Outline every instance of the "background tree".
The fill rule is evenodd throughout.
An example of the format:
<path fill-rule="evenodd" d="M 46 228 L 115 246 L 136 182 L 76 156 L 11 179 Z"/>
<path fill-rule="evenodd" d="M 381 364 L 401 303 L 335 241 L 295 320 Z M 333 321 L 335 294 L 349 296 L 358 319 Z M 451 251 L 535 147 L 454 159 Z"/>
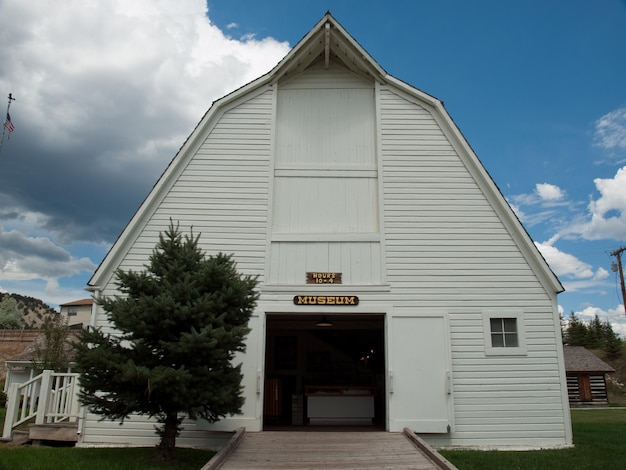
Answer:
<path fill-rule="evenodd" d="M 587 324 L 587 336 L 586 347 L 593 349 L 603 349 L 606 339 L 606 334 L 607 330 L 596 314 L 593 319 Z"/>
<path fill-rule="evenodd" d="M 171 225 L 160 237 L 144 272 L 116 270 L 116 280 L 122 295 L 95 300 L 107 313 L 108 320 L 121 334 L 109 335 L 98 329 L 82 332 L 75 360 L 82 375 L 80 399 L 91 411 L 113 420 L 128 418 L 133 413 L 156 417 L 161 426 L 156 429 L 160 437 L 159 457 L 171 460 L 184 414 L 193 419 L 201 417 L 214 422 L 227 415 L 240 412 L 243 402 L 240 365 L 231 364 L 236 352 L 245 350 L 245 338 L 249 331 L 247 324 L 258 298 L 256 277 L 240 275 L 231 256 L 222 254 L 206 258 L 198 246 L 198 239 L 193 234 L 182 236 L 178 226 Z"/>
<path fill-rule="evenodd" d="M 623 342 L 617 333 L 613 332 L 613 331 L 609 324 L 610 331 L 606 330 L 606 339 L 604 349 L 608 359 L 613 360 L 618 358 L 623 355 Z"/>
<path fill-rule="evenodd" d="M 563 338 L 565 344 L 573 346 L 582 346 L 591 349 L 598 349 L 603 350 L 608 358 L 613 359 L 620 357 L 623 353 L 623 343 L 618 334 L 614 332 L 608 320 L 602 322 L 596 314 L 590 322 L 583 322 L 573 313 L 571 313 L 569 319 L 565 324 L 565 328 Z"/>
<path fill-rule="evenodd" d="M 587 341 L 587 328 L 585 323 L 584 323 L 572 312 L 570 315 L 569 319 L 566 323 L 564 335 L 563 335 L 565 344 L 576 346 L 582 346 L 586 345 Z"/>
<path fill-rule="evenodd" d="M 5 329 L 19 329 L 24 327 L 23 313 L 19 309 L 16 300 L 9 296 L 6 296 L 0 303 L 0 328 Z"/>
<path fill-rule="evenodd" d="M 40 371 L 45 369 L 61 372 L 67 371 L 70 361 L 70 350 L 68 346 L 68 331 L 69 331 L 67 319 L 57 314 L 55 317 L 49 318 L 45 321 L 42 327 L 43 341 L 35 343 L 35 354 L 33 362 L 33 368 Z"/>

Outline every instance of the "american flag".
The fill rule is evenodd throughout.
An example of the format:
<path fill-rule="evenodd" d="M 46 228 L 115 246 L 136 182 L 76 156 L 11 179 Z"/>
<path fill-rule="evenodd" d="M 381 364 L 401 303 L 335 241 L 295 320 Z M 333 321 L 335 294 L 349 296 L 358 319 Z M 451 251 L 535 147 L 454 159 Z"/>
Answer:
<path fill-rule="evenodd" d="M 14 130 L 14 126 L 11 120 L 10 114 L 8 112 L 4 123 L 4 127 L 7 129 L 8 133 L 7 139 L 8 137 L 9 139 L 11 134 Z"/>

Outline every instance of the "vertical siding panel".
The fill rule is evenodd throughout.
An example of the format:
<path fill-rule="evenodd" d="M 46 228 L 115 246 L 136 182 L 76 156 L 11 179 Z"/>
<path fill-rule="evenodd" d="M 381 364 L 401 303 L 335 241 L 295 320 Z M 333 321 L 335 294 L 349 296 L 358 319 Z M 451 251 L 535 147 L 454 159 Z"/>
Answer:
<path fill-rule="evenodd" d="M 364 82 L 356 77 L 343 67 L 334 64 L 328 71 L 320 66 L 310 68 L 295 80 L 281 84 L 277 109 L 277 138 L 276 157 L 278 166 L 308 165 L 313 162 L 322 167 L 335 164 L 374 164 L 376 160 L 374 137 L 374 115 L 372 111 L 374 102 L 373 84 Z"/>
<path fill-rule="evenodd" d="M 352 177 L 343 179 L 338 177 L 281 177 L 276 177 L 272 232 L 277 233 L 342 233 L 348 235 L 358 233 L 369 233 L 378 232 L 378 194 L 377 179 L 373 177 Z"/>
<path fill-rule="evenodd" d="M 336 244 L 328 244 L 328 272 L 342 272 L 343 267 L 347 263 L 343 263 L 341 257 L 341 245 L 334 243 Z"/>
<path fill-rule="evenodd" d="M 269 262 L 270 280 L 280 285 L 301 285 L 305 271 L 334 271 L 343 272 L 343 283 L 373 284 L 380 283 L 380 260 L 370 261 L 371 252 L 380 250 L 369 245 L 380 245 L 379 224 L 377 157 L 375 140 L 376 118 L 374 102 L 374 84 L 357 77 L 345 67 L 332 64 L 327 71 L 320 65 L 314 65 L 291 81 L 279 83 L 277 100 L 276 169 L 274 177 L 274 197 L 272 229 L 272 256 L 289 257 L 279 263 Z M 276 247 L 284 244 L 299 246 L 298 253 Z M 358 239 L 360 234 L 369 234 L 369 240 Z M 287 266 L 299 266 L 300 271 L 291 270 Z M 282 270 L 278 273 L 273 270 L 277 267 Z"/>

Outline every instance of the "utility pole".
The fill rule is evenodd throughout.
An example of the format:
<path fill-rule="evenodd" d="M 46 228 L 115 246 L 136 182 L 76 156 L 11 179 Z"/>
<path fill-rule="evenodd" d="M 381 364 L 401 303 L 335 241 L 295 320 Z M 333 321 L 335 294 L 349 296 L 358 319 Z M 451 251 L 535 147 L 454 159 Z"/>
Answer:
<path fill-rule="evenodd" d="M 626 247 L 622 247 L 610 253 L 611 256 L 615 256 L 617 260 L 617 267 L 620 279 L 621 288 L 623 305 L 626 309 L 626 289 L 625 285 L 623 268 L 621 256 L 624 251 L 626 251 Z"/>

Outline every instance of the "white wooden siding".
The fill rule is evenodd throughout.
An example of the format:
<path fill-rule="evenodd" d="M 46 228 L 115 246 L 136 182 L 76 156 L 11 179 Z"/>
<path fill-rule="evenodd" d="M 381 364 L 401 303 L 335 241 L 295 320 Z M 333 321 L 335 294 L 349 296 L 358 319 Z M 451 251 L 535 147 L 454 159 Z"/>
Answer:
<path fill-rule="evenodd" d="M 478 300 L 481 307 L 488 307 L 490 297 L 499 307 L 526 306 L 530 297 L 550 308 L 549 297 L 490 203 L 442 131 L 435 131 L 437 123 L 426 109 L 384 89 L 381 93 L 384 203 L 384 223 L 388 279 L 399 295 L 408 289 L 413 296 L 424 291 L 435 305 L 440 298 L 449 306 L 451 301 Z M 439 154 L 433 155 L 432 149 L 437 149 Z M 425 137 L 422 128 L 429 130 Z"/>
<path fill-rule="evenodd" d="M 208 134 L 204 142 L 162 199 L 137 238 L 130 247 L 119 268 L 125 270 L 143 270 L 161 232 L 168 227 L 171 218 L 186 234 L 192 226 L 195 234 L 201 234 L 200 246 L 207 254 L 232 253 L 240 271 L 249 274 L 263 274 L 265 263 L 272 121 L 272 92 L 265 92 L 225 112 Z M 132 416 L 121 429 L 117 422 L 98 421 L 98 416 L 86 414 L 84 444 L 108 444 L 153 445 L 159 441 L 154 432 L 154 422 L 142 416 Z M 243 370 L 247 373 L 243 384 L 249 397 L 244 406 L 242 418 L 254 420 L 257 413 L 255 374 L 251 373 L 257 369 L 256 353 L 244 357 Z M 206 431 L 197 430 L 195 422 L 188 422 L 177 444 L 181 445 L 210 446 L 216 442 L 209 440 Z M 115 333 L 100 310 L 95 324 L 106 332 Z M 112 296 L 118 293 L 111 281 L 102 291 L 103 296 Z"/>
<path fill-rule="evenodd" d="M 143 232 L 130 249 L 122 268 L 140 269 L 158 240 L 158 234 L 168 226 L 170 219 L 181 224 L 181 230 L 188 231 L 192 226 L 195 234 L 201 233 L 200 247 L 211 255 L 219 252 L 234 253 L 239 268 L 245 272 L 261 273 L 264 262 L 269 182 L 269 160 L 271 137 L 271 93 L 268 92 L 225 112 L 144 227 Z M 133 259 L 142 262 L 138 267 L 131 264 Z"/>
<path fill-rule="evenodd" d="M 561 341 L 556 332 L 552 299 L 545 290 L 486 196 L 429 110 L 384 87 L 381 91 L 381 115 L 384 198 L 384 227 L 386 243 L 387 276 L 396 313 L 444 309 L 449 315 L 454 405 L 454 431 L 448 436 L 429 436 L 430 441 L 439 445 L 495 446 L 538 445 L 558 445 L 563 443 L 567 435 L 557 351 Z M 528 354 L 524 356 L 486 356 L 482 311 L 516 308 L 524 313 Z"/>

